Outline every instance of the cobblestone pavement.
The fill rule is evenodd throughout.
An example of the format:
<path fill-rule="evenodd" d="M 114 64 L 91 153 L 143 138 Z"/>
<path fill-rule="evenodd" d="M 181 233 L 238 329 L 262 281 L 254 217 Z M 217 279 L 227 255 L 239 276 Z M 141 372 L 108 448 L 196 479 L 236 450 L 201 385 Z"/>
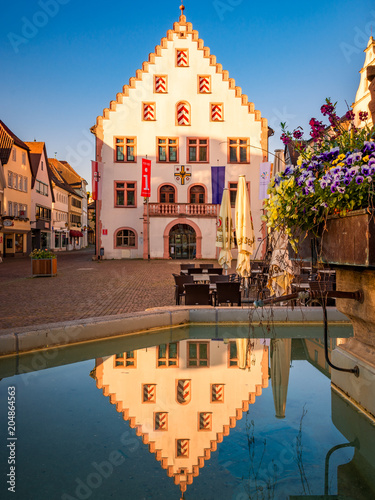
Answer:
<path fill-rule="evenodd" d="M 9 258 L 0 263 L 0 330 L 27 326 L 140 311 L 153 307 L 174 305 L 174 284 L 172 273 L 178 273 L 180 261 L 162 260 L 123 260 L 93 261 L 94 249 L 88 248 L 83 250 L 59 253 L 57 259 L 57 276 L 51 277 L 31 278 L 31 258 Z"/>

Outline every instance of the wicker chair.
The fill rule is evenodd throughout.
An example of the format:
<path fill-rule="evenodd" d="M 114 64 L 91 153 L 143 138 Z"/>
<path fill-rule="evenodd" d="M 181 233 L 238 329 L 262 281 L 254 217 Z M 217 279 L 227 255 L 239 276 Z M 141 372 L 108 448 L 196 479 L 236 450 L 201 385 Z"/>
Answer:
<path fill-rule="evenodd" d="M 216 287 L 216 292 L 215 305 L 219 305 L 223 303 L 233 305 L 235 302 L 239 307 L 241 304 L 241 297 L 240 282 L 217 282 Z"/>
<path fill-rule="evenodd" d="M 181 297 L 185 296 L 185 292 L 184 285 L 186 283 L 193 283 L 193 277 L 189 275 L 183 275 L 173 274 L 175 282 L 175 295 L 176 305 L 180 305 L 180 301 Z"/>
<path fill-rule="evenodd" d="M 209 270 L 209 274 L 215 274 L 222 275 L 223 271 L 223 268 L 219 267 L 217 268 L 210 268 Z"/>
<path fill-rule="evenodd" d="M 202 274 L 204 270 L 203 268 L 188 268 L 187 271 L 189 275 L 194 274 Z"/>
<path fill-rule="evenodd" d="M 195 264 L 194 263 L 192 264 L 184 263 L 186 264 L 180 264 L 180 271 L 187 270 L 193 268 L 195 268 Z"/>
<path fill-rule="evenodd" d="M 212 305 L 212 303 L 209 286 L 208 284 L 203 284 L 187 283 L 184 285 L 185 291 L 185 305 Z"/>
<path fill-rule="evenodd" d="M 229 282 L 230 280 L 230 275 L 210 275 L 210 282 L 211 284 L 219 282 Z"/>

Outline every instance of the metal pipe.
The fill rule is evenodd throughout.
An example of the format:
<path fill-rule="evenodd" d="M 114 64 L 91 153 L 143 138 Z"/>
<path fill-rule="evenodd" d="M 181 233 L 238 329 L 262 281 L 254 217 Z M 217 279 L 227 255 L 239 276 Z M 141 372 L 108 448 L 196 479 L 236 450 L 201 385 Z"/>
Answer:
<path fill-rule="evenodd" d="M 339 371 L 351 373 L 354 373 L 356 377 L 359 377 L 359 368 L 357 364 L 352 368 L 348 369 L 339 367 L 333 364 L 329 358 L 328 347 L 328 325 L 326 303 L 328 298 L 335 298 L 352 299 L 363 303 L 363 293 L 360 289 L 354 292 L 336 291 L 327 291 L 311 290 L 307 292 L 300 292 L 264 300 L 254 301 L 254 307 L 262 307 L 265 305 L 291 300 L 298 298 L 320 299 L 323 310 L 324 326 L 324 347 L 325 359 L 328 365 L 332 368 Z"/>
<path fill-rule="evenodd" d="M 329 462 L 330 458 L 334 451 L 347 447 L 350 447 L 359 448 L 360 444 L 358 438 L 356 437 L 354 441 L 338 445 L 335 446 L 328 451 L 326 455 L 325 462 L 325 468 L 324 489 L 324 493 L 327 497 L 329 493 Z"/>
<path fill-rule="evenodd" d="M 356 365 L 352 368 L 348 369 L 339 367 L 333 364 L 329 358 L 328 347 L 328 324 L 327 317 L 326 300 L 327 299 L 323 298 L 322 305 L 323 310 L 324 326 L 324 347 L 325 357 L 326 361 L 330 367 L 336 370 L 344 372 L 354 373 L 356 377 L 359 377 L 359 369 L 358 365 Z"/>

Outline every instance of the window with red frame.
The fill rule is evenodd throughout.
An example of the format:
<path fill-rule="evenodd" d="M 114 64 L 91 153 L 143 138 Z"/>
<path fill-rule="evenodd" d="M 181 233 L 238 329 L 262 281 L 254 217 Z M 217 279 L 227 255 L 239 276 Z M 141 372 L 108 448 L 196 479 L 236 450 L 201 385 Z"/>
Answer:
<path fill-rule="evenodd" d="M 197 186 L 192 186 L 190 189 L 190 203 L 193 204 L 204 204 L 205 202 L 205 191 L 204 187 L 200 185 L 195 185 Z"/>
<path fill-rule="evenodd" d="M 136 182 L 116 181 L 115 184 L 115 207 L 136 207 L 136 200 L 135 196 L 136 188 Z"/>
<path fill-rule="evenodd" d="M 249 163 L 250 159 L 250 155 L 249 150 L 250 152 L 249 139 L 247 138 L 228 138 L 229 156 L 229 163 Z"/>
<path fill-rule="evenodd" d="M 115 162 L 136 162 L 136 137 L 115 137 Z"/>
<path fill-rule="evenodd" d="M 209 162 L 208 151 L 208 138 L 188 138 L 188 163 L 201 162 Z"/>

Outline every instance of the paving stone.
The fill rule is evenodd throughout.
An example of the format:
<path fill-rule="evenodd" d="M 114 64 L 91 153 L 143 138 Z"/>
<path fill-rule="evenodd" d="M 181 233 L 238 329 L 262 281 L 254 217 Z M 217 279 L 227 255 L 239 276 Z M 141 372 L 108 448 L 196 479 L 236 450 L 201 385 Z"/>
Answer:
<path fill-rule="evenodd" d="M 149 308 L 175 305 L 174 296 L 174 281 L 171 273 L 179 273 L 181 261 L 165 260 L 121 260 L 93 261 L 94 249 L 89 248 L 83 250 L 57 253 L 57 273 L 56 277 L 44 277 L 32 278 L 30 258 L 6 258 L 0 265 L 0 336 L 2 330 L 9 329 L 17 333 L 17 328 L 73 320 L 114 315 L 145 310 Z"/>

